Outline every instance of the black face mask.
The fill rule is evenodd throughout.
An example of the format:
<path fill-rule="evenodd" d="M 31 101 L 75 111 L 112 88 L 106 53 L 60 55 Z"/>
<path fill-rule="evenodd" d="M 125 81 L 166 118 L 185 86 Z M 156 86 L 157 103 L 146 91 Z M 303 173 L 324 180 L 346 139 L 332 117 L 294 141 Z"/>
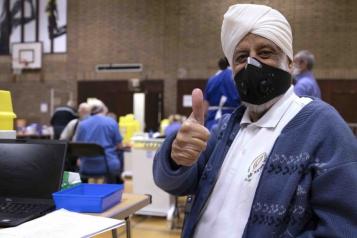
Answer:
<path fill-rule="evenodd" d="M 274 98 L 283 94 L 288 90 L 291 84 L 291 77 L 290 73 L 275 67 L 270 66 L 261 62 L 254 58 L 248 57 L 246 67 L 240 71 L 236 74 L 234 78 L 241 100 L 255 105 L 260 105 L 269 101 Z"/>

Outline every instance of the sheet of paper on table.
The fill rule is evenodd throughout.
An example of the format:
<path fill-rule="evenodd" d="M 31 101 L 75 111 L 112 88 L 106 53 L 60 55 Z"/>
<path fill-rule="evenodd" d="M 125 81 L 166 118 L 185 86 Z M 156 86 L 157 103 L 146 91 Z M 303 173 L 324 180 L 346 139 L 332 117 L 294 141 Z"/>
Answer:
<path fill-rule="evenodd" d="M 3 238 L 62 238 L 64 237 L 69 238 L 84 238 L 91 237 L 97 234 L 125 225 L 125 221 L 115 219 L 89 215 L 68 211 L 64 209 L 60 209 L 38 218 L 15 227 L 2 229 L 0 231 L 0 237 Z"/>

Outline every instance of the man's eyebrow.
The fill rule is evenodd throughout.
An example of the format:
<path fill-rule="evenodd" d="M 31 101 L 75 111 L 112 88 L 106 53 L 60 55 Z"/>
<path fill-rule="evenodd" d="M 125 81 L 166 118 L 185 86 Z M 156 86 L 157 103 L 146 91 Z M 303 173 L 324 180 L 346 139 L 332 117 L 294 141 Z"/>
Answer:
<path fill-rule="evenodd" d="M 250 50 L 248 49 L 247 49 L 241 48 L 243 49 L 239 49 L 234 52 L 235 54 L 240 53 L 244 53 Z"/>
<path fill-rule="evenodd" d="M 262 44 L 258 44 L 256 48 L 257 49 L 269 48 L 278 52 L 282 52 L 282 50 L 277 46 L 273 44 L 265 43 L 260 43 Z"/>
<path fill-rule="evenodd" d="M 237 48 L 234 52 L 233 58 L 234 57 L 238 54 L 240 54 L 245 53 L 249 51 L 249 48 L 247 47 L 240 47 L 242 48 Z"/>

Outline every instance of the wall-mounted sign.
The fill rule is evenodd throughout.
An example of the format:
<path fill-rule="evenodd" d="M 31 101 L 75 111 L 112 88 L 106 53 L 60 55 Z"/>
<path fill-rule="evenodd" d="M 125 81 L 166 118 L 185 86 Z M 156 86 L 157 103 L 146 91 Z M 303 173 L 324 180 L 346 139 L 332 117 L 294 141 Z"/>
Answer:
<path fill-rule="evenodd" d="M 192 107 L 192 95 L 183 95 L 183 107 Z"/>

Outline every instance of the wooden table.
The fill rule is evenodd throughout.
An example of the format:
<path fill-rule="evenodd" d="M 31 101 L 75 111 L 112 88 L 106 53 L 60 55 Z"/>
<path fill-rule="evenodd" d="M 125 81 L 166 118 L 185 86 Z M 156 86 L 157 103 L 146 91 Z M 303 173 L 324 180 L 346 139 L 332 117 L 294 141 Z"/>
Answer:
<path fill-rule="evenodd" d="M 151 202 L 151 196 L 149 195 L 132 194 L 128 193 L 123 193 L 121 202 L 109 209 L 102 213 L 87 213 L 87 214 L 105 217 L 112 218 L 120 219 L 124 219 L 126 224 L 126 233 L 128 238 L 131 238 L 130 216 L 142 208 L 150 204 Z M 112 234 L 113 238 L 117 238 L 117 232 L 115 228 L 113 231 L 112 229 Z"/>

